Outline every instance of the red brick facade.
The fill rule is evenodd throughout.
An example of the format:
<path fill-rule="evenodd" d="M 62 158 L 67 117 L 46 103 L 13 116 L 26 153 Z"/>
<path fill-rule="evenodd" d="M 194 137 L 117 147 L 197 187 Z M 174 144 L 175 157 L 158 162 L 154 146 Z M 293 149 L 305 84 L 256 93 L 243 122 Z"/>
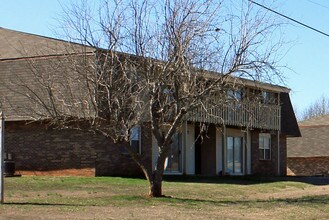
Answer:
<path fill-rule="evenodd" d="M 114 143 L 103 136 L 74 130 L 55 130 L 48 128 L 44 125 L 36 124 L 32 124 L 26 125 L 25 123 L 13 122 L 6 123 L 5 144 L 6 152 L 13 153 L 16 167 L 16 172 L 20 174 L 26 174 L 73 175 L 94 176 L 111 175 L 125 175 L 130 176 L 143 175 L 141 170 L 125 151 L 123 146 Z M 142 154 L 147 165 L 151 166 L 151 141 L 150 132 L 142 132 Z"/>
<path fill-rule="evenodd" d="M 274 176 L 278 175 L 278 151 L 277 144 L 278 146 L 277 135 L 275 134 L 271 134 L 271 159 L 269 160 L 260 160 L 259 157 L 259 133 L 261 132 L 255 130 L 251 132 L 251 150 L 252 148 L 251 157 L 251 173 L 255 175 L 268 176 Z M 287 151 L 286 144 L 286 140 L 285 136 L 280 136 L 280 176 L 285 176 L 286 174 L 286 163 L 287 165 L 286 157 Z"/>
<path fill-rule="evenodd" d="M 297 176 L 319 176 L 317 175 L 324 176 L 329 176 L 329 157 L 290 157 L 287 159 L 288 171 L 288 175 Z"/>
<path fill-rule="evenodd" d="M 74 130 L 53 130 L 44 125 L 36 123 L 28 124 L 21 122 L 6 122 L 5 142 L 6 152 L 13 153 L 16 167 L 16 173 L 26 175 L 57 175 L 104 176 L 144 176 L 141 170 L 125 151 L 123 146 L 114 143 L 103 136 Z M 251 172 L 253 175 L 270 176 L 277 176 L 277 135 L 271 134 L 271 160 L 259 160 L 259 130 L 253 130 L 251 133 Z M 144 161 L 147 166 L 152 166 L 152 138 L 150 128 L 143 126 L 141 139 L 142 145 L 142 154 Z M 280 175 L 286 175 L 286 137 L 280 136 Z M 212 170 L 216 168 L 216 162 L 214 161 L 211 166 Z M 208 149 L 203 153 L 209 155 L 209 153 Z M 211 155 L 216 155 L 214 151 Z M 213 141 L 212 145 L 217 144 Z M 217 172 L 213 171 L 214 175 Z"/>

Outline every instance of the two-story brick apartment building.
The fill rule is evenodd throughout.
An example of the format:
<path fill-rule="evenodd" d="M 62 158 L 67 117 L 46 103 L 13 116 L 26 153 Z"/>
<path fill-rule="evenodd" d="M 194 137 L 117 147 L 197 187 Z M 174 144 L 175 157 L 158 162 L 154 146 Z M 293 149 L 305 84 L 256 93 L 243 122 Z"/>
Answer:
<path fill-rule="evenodd" d="M 184 125 L 174 137 L 169 157 L 165 160 L 166 174 L 209 175 L 286 175 L 286 141 L 287 137 L 301 136 L 290 101 L 288 88 L 244 79 L 234 79 L 239 89 L 227 90 L 227 104 L 216 108 L 207 108 L 212 114 L 206 114 L 201 109 L 197 109 L 186 117 Z M 77 54 L 79 50 L 83 50 L 84 54 L 92 55 L 95 51 L 91 48 L 73 44 L 68 51 L 67 42 L 35 35 L 0 28 L 0 74 L 3 80 L 0 86 L 1 110 L 6 114 L 6 130 L 5 139 L 6 151 L 14 155 L 17 172 L 23 174 L 93 175 L 138 175 L 142 172 L 122 148 L 114 147 L 114 143 L 103 136 L 96 134 L 91 134 L 76 130 L 60 130 L 52 129 L 43 121 L 30 123 L 30 118 L 24 107 L 28 106 L 32 108 L 31 103 L 11 87 L 11 78 L 17 78 L 31 85 L 43 82 L 36 82 L 27 77 L 25 73 L 31 71 L 31 59 L 36 67 L 43 67 L 45 75 L 55 68 L 48 65 L 52 60 L 68 53 Z M 137 143 L 139 152 L 150 167 L 155 165 L 158 148 L 147 122 L 132 131 L 131 142 Z M 77 96 L 84 95 L 83 86 L 76 85 Z M 261 100 L 258 105 L 253 105 L 250 100 L 257 96 Z M 200 127 L 200 122 L 206 124 L 206 129 Z"/>

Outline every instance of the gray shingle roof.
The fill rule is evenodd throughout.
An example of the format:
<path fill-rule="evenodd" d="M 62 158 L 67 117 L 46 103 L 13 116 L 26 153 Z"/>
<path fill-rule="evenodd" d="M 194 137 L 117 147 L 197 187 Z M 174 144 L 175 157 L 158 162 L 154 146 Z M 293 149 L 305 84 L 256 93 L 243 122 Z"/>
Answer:
<path fill-rule="evenodd" d="M 56 89 L 57 93 L 66 94 L 66 89 L 65 84 L 71 82 L 67 77 L 73 76 L 77 76 L 76 72 L 77 70 L 73 68 L 80 65 L 72 65 L 72 62 L 77 63 L 78 60 L 83 61 L 79 56 L 84 52 L 88 52 L 88 60 L 94 62 L 95 48 L 85 46 L 65 41 L 42 36 L 5 29 L 0 27 L 0 74 L 2 81 L 0 84 L 0 110 L 5 112 L 6 119 L 15 120 L 29 119 L 30 113 L 26 109 L 38 110 L 38 106 L 33 105 L 31 101 L 31 97 L 29 89 L 36 90 L 35 94 L 32 97 L 36 96 L 40 96 L 39 100 L 44 100 L 48 93 L 43 89 L 46 85 L 40 86 L 40 80 L 42 81 L 38 75 L 49 76 L 51 80 L 45 80 L 45 84 L 49 84 Z M 235 81 L 241 81 L 243 85 L 255 88 L 260 88 L 266 91 L 273 91 L 282 93 L 283 110 L 282 119 L 286 124 L 282 124 L 282 131 L 285 135 L 298 136 L 299 132 L 295 119 L 290 115 L 293 114 L 289 96 L 289 89 L 285 87 L 263 83 L 252 80 L 233 78 L 231 79 Z M 82 84 L 72 92 L 71 100 L 82 100 L 84 95 L 83 84 Z M 64 54 L 73 54 L 76 56 L 58 56 Z M 142 57 L 131 56 L 138 59 Z M 212 75 L 217 77 L 217 73 Z M 75 61 L 73 57 L 78 58 Z"/>
<path fill-rule="evenodd" d="M 45 86 L 40 86 L 42 79 L 36 75 L 49 75 L 48 81 L 43 84 L 50 84 L 54 88 L 54 92 L 70 94 L 75 97 L 64 96 L 67 98 L 71 98 L 71 100 L 79 99 L 85 94 L 82 90 L 83 86 L 78 87 L 74 87 L 74 94 L 65 90 L 64 83 L 69 83 L 68 75 L 74 75 L 74 71 L 70 62 L 77 62 L 79 55 L 87 51 L 89 55 L 88 57 L 92 59 L 93 57 L 94 48 L 51 38 L 5 29 L 0 27 L 0 74 L 1 78 L 0 89 L 0 110 L 4 112 L 7 120 L 19 120 L 30 119 L 31 114 L 38 108 L 31 100 L 28 94 L 31 93 L 30 89 L 37 94 L 38 97 L 44 97 L 45 103 L 49 102 Z M 74 54 L 76 58 L 69 56 L 59 56 L 67 53 Z M 75 86 L 74 82 L 70 83 Z M 34 74 L 36 72 L 39 74 Z"/>
<path fill-rule="evenodd" d="M 13 59 L 27 57 L 46 56 L 53 55 L 57 55 L 71 53 L 81 53 L 85 48 L 90 52 L 94 50 L 90 47 L 85 47 L 79 44 L 76 44 L 65 41 L 42 36 L 11 30 L 0 27 L 0 60 Z"/>
<path fill-rule="evenodd" d="M 302 126 L 318 126 L 329 125 L 329 113 L 328 115 L 324 115 L 317 117 L 312 118 L 299 122 L 299 125 Z"/>
<path fill-rule="evenodd" d="M 313 118 L 300 122 L 299 123 L 300 130 L 303 137 L 295 138 L 288 138 L 287 145 L 287 153 L 288 157 L 312 157 L 329 156 L 329 115 L 325 115 Z"/>

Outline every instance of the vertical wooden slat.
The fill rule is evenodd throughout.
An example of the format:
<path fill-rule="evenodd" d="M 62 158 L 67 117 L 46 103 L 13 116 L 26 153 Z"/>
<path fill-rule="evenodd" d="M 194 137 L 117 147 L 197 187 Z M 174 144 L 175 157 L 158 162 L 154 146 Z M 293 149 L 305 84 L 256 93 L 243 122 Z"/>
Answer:
<path fill-rule="evenodd" d="M 191 121 L 197 122 L 201 122 L 217 124 L 222 124 L 224 119 L 224 125 L 241 126 L 246 126 L 254 128 L 259 128 L 276 130 L 280 130 L 280 119 L 281 115 L 280 106 L 278 105 L 261 104 L 255 105 L 251 103 L 243 103 L 240 105 L 235 104 L 231 105 L 219 105 L 215 107 L 207 103 L 205 107 L 208 110 L 206 111 L 201 107 L 194 110 L 186 118 Z"/>

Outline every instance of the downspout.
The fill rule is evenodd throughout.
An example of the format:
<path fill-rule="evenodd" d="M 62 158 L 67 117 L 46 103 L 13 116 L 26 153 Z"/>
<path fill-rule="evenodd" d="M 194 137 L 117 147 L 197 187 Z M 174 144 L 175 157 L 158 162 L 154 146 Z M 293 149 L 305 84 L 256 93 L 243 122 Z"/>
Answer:
<path fill-rule="evenodd" d="M 278 123 L 279 127 L 278 125 L 277 136 L 277 153 L 278 155 L 277 164 L 278 162 L 277 167 L 277 175 L 280 176 L 280 138 L 281 122 L 281 104 L 279 110 L 278 115 L 279 115 L 278 119 L 279 118 L 278 122 L 280 123 Z M 278 94 L 278 103 L 280 103 L 280 94 Z"/>

